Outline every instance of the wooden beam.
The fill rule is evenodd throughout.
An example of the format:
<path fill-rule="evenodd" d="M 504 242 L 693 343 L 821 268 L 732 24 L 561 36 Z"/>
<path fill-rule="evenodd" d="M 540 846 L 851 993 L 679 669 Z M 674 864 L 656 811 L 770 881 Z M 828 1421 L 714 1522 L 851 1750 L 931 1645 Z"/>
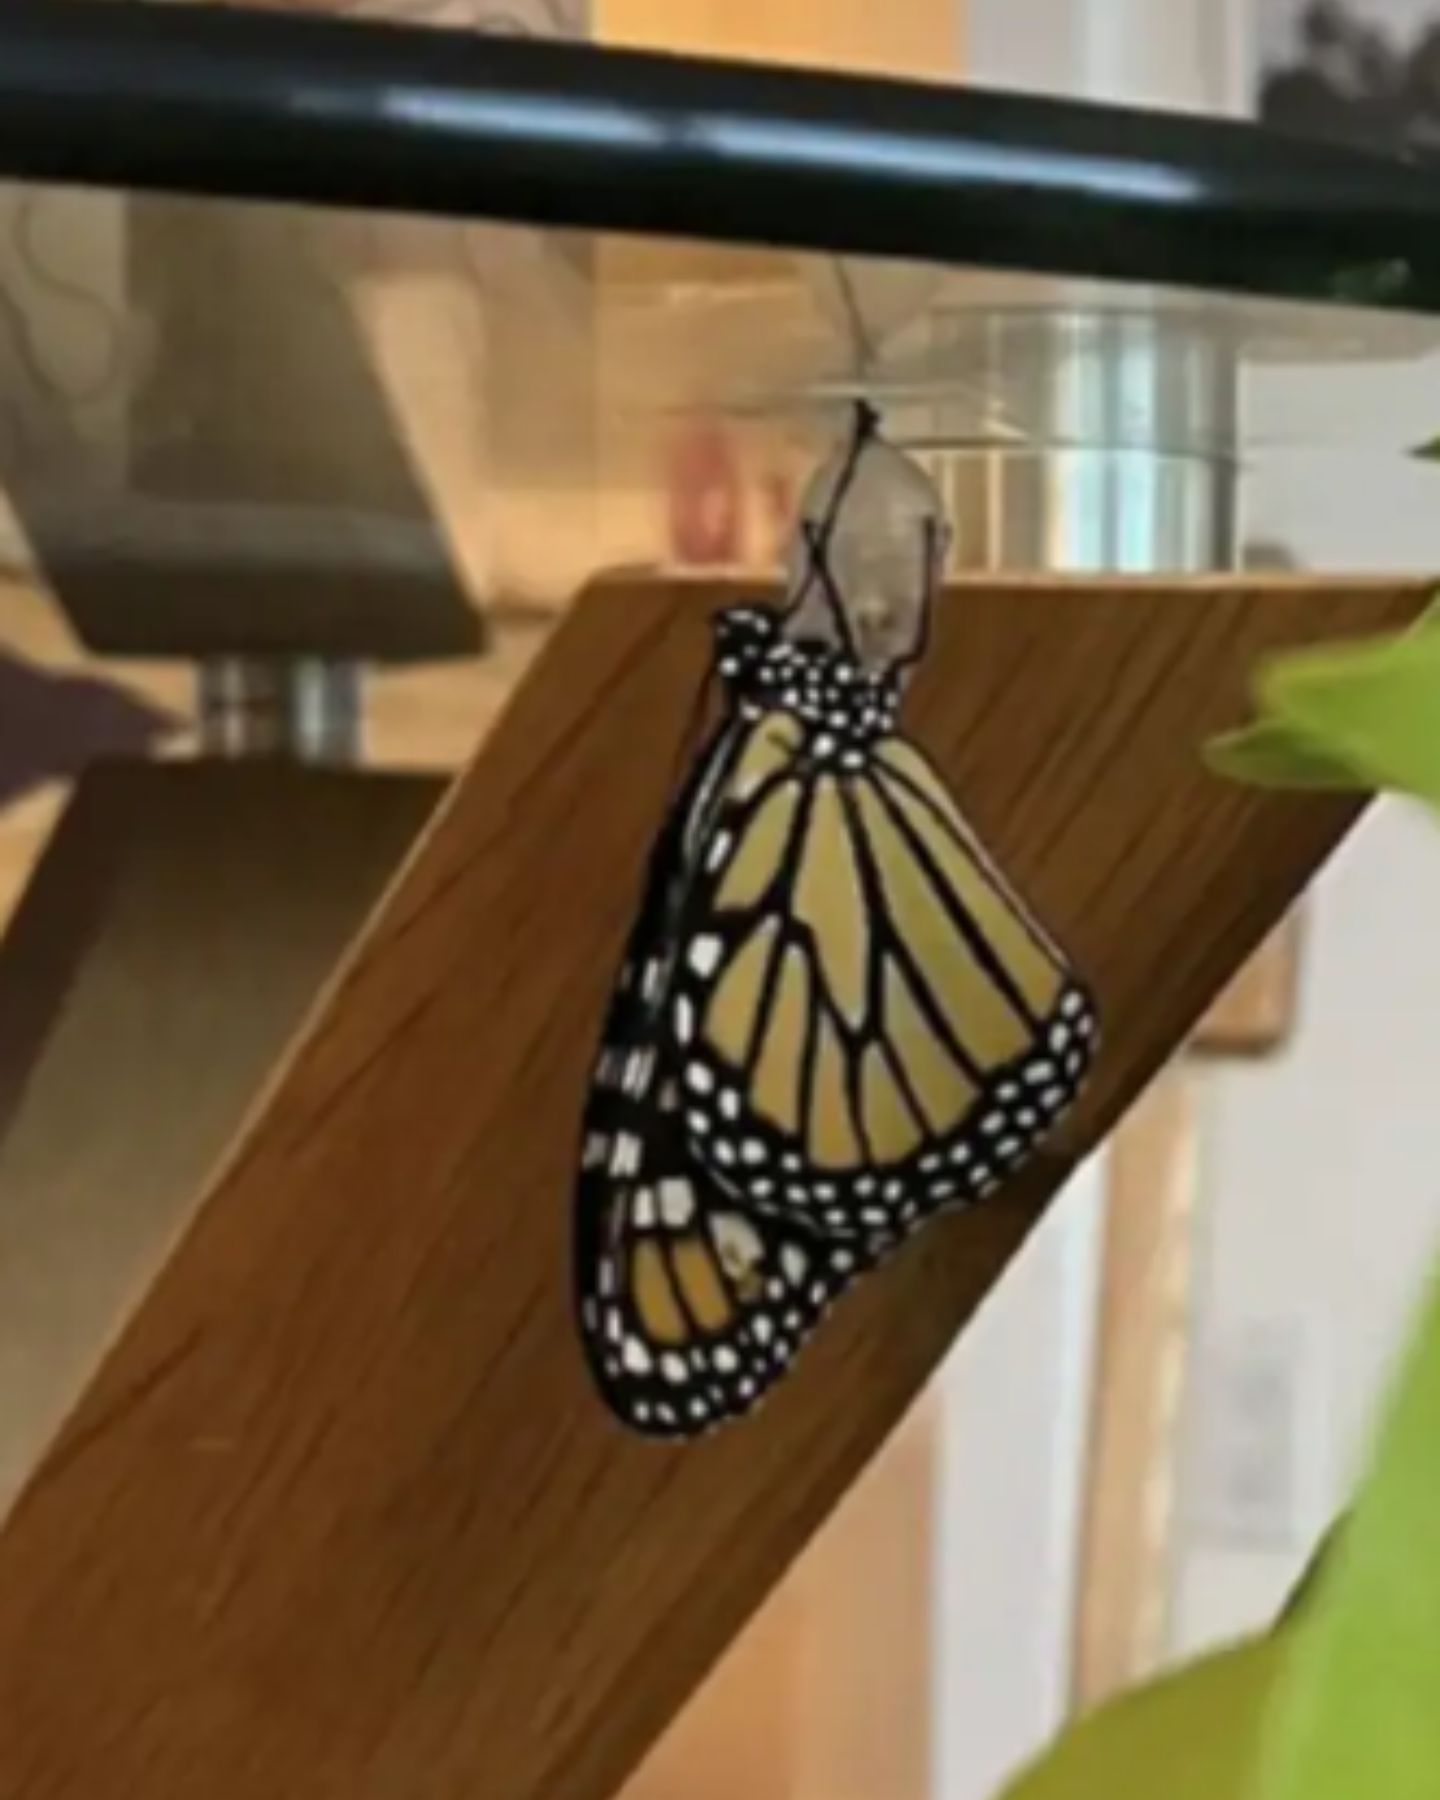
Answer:
<path fill-rule="evenodd" d="M 0 1453 L 0 1516 L 88 1381 L 115 1331 L 149 1285 L 281 1051 L 438 800 L 444 784 L 433 777 L 344 774 L 273 763 L 104 764 L 82 776 L 0 947 Z"/>
<path fill-rule="evenodd" d="M 1200 1055 L 1254 1057 L 1272 1053 L 1288 1041 L 1296 1020 L 1299 963 L 1303 933 L 1299 914 L 1291 914 L 1275 929 L 1218 997 L 1197 1027 L 1190 1048 Z"/>
<path fill-rule="evenodd" d="M 1094 1082 L 1071 1129 L 1001 1197 L 933 1229 L 851 1298 L 758 1419 L 689 1448 L 662 1448 L 624 1435 L 591 1393 L 572 1329 L 568 1245 L 575 1128 L 598 1023 L 706 660 L 708 608 L 737 590 L 637 581 L 591 593 L 558 632 L 403 872 L 230 1155 L 195 1223 L 118 1342 L 0 1535 L 0 1795 L 6 1800 L 272 1800 L 276 1792 L 365 1800 L 422 1792 L 436 1800 L 600 1800 L 610 1795 L 889 1432 L 1081 1152 L 1107 1130 L 1278 918 L 1356 813 L 1349 799 L 1259 795 L 1207 775 L 1197 745 L 1243 715 L 1250 664 L 1279 646 L 1406 623 L 1427 601 L 1427 584 L 977 584 L 950 595 L 910 709 L 915 731 L 949 773 L 979 830 L 1097 986 L 1109 1032 Z"/>
<path fill-rule="evenodd" d="M 1182 1058 L 1160 1074 L 1116 1132 L 1109 1150 L 1093 1406 L 1076 1606 L 1072 1691 L 1076 1707 L 1086 1710 L 1153 1671 L 1162 1648 L 1168 1598 L 1178 1430 L 1189 1338 L 1189 1306 L 1196 1177 L 1196 1120 L 1192 1085 Z"/>

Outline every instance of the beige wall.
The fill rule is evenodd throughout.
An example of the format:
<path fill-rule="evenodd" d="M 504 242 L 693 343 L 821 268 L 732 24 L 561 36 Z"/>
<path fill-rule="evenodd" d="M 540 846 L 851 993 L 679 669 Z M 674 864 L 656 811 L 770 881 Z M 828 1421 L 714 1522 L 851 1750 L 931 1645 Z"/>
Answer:
<path fill-rule="evenodd" d="M 946 81 L 953 80 L 961 61 L 960 7 L 937 0 L 895 0 L 884 6 L 873 0 L 595 0 L 596 35 L 606 43 L 767 60 Z"/>

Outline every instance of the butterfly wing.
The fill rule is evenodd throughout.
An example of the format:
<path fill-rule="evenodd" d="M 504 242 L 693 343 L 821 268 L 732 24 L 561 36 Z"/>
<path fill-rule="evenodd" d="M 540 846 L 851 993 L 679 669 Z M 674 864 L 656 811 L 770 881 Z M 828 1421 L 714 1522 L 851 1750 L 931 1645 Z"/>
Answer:
<path fill-rule="evenodd" d="M 575 1282 L 582 1341 L 597 1385 L 618 1417 L 642 1433 L 675 1437 L 694 1435 L 750 1409 L 778 1379 L 828 1307 L 872 1257 L 858 1245 L 831 1245 L 807 1223 L 767 1217 L 719 1188 L 689 1156 L 682 1133 L 673 1029 L 678 961 L 687 940 L 686 919 L 707 875 L 728 853 L 720 823 L 737 768 L 752 769 L 769 754 L 750 723 L 732 720 L 721 727 L 667 818 L 653 851 L 641 902 L 608 1013 L 586 1103 L 574 1232 Z"/>
<path fill-rule="evenodd" d="M 922 753 L 897 734 L 880 737 L 845 761 L 817 759 L 811 730 L 778 709 L 758 722 L 715 797 L 711 849 L 687 913 L 670 1003 L 690 1155 L 723 1189 L 759 1208 L 810 1219 L 828 1234 L 859 1237 L 901 1235 L 939 1207 L 982 1196 L 1022 1160 L 1071 1102 L 1090 1060 L 1096 1012 L 1064 959 L 999 875 Z"/>
<path fill-rule="evenodd" d="M 628 1425 L 651 1436 L 693 1436 L 751 1409 L 780 1377 L 831 1304 L 871 1259 L 860 1245 L 831 1243 L 805 1223 L 768 1216 L 725 1194 L 689 1163 L 672 1097 L 614 1095 L 615 1135 L 597 1135 L 587 1143 L 580 1180 L 579 1286 L 582 1337 L 594 1378 L 613 1411 Z"/>
<path fill-rule="evenodd" d="M 1095 1009 L 1059 953 L 1001 878 L 923 755 L 885 725 L 872 687 L 840 670 L 833 694 L 807 689 L 803 657 L 770 639 L 786 704 L 768 707 L 744 692 L 693 773 L 657 842 L 587 1100 L 575 1236 L 577 1296 L 583 1342 L 598 1386 L 618 1416 L 642 1433 L 689 1437 L 751 1408 L 780 1376 L 837 1295 L 936 1208 L 985 1194 L 1019 1163 L 1069 1103 L 1092 1055 Z M 852 735 L 839 746 L 823 723 L 844 707 Z M 793 708 L 820 701 L 838 710 L 802 721 Z"/>

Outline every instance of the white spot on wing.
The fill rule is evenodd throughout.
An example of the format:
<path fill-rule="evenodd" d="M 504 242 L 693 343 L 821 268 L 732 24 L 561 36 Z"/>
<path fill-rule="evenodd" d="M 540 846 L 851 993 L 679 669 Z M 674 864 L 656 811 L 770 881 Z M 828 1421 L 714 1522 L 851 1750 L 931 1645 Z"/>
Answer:
<path fill-rule="evenodd" d="M 610 1168 L 614 1175 L 623 1176 L 635 1173 L 640 1165 L 642 1147 L 640 1139 L 633 1134 L 621 1132 L 617 1134 L 611 1149 Z"/>
<path fill-rule="evenodd" d="M 743 1276 L 758 1266 L 763 1257 L 764 1247 L 760 1236 L 749 1222 L 736 1213 L 721 1213 L 712 1220 L 711 1231 L 722 1266 L 732 1276 Z"/>
<path fill-rule="evenodd" d="M 692 970 L 703 978 L 712 975 L 719 965 L 723 948 L 720 938 L 712 934 L 698 936 L 690 945 L 687 959 Z"/>
<path fill-rule="evenodd" d="M 690 1182 L 682 1178 L 670 1178 L 661 1182 L 659 1190 L 659 1205 L 661 1217 L 666 1225 L 678 1230 L 688 1223 L 694 1212 L 694 1195 Z"/>

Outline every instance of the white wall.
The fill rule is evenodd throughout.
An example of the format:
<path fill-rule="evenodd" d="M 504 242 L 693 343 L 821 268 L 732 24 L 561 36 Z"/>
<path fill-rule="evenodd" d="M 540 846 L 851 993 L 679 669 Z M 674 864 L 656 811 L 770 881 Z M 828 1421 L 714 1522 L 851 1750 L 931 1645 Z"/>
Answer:
<path fill-rule="evenodd" d="M 1103 1161 L 1092 1158 L 1057 1199 L 940 1374 L 939 1532 L 935 1580 L 933 1800 L 989 1800 L 1005 1776 L 1040 1748 L 1063 1720 L 1068 1699 L 1071 1631 L 1098 1278 Z"/>
<path fill-rule="evenodd" d="M 1237 102 L 1237 68 L 1246 35 L 1246 0 L 1078 0 L 964 0 L 967 78 L 975 83 L 1032 92 L 1186 110 L 1231 111 Z"/>
<path fill-rule="evenodd" d="M 1378 1401 L 1388 1360 L 1440 1234 L 1440 930 L 1440 824 L 1414 805 L 1379 803 L 1308 897 L 1298 1033 L 1292 1048 L 1272 1065 L 1216 1067 L 1207 1078 L 1200 1269 L 1183 1490 L 1188 1502 L 1173 1571 L 1171 1648 L 1177 1653 L 1212 1643 L 1268 1618 L 1319 1532 L 1344 1501 Z M 1251 433 L 1274 447 L 1253 459 L 1246 504 L 1252 532 L 1285 544 L 1305 566 L 1326 570 L 1440 570 L 1440 470 L 1407 459 L 1403 450 L 1440 430 L 1440 373 L 1433 357 L 1263 369 L 1250 382 Z M 1264 1530 L 1240 1530 L 1220 1505 L 1225 1420 L 1243 1400 L 1226 1384 L 1255 1330 L 1288 1347 L 1279 1352 L 1274 1479 L 1290 1494 Z"/>
<path fill-rule="evenodd" d="M 1440 826 L 1417 807 L 1390 801 L 1377 806 L 1312 893 L 1303 961 L 1303 1015 L 1293 1049 L 1271 1065 L 1215 1067 L 1205 1093 L 1203 1204 L 1190 1417 L 1190 1460 L 1184 1485 L 1191 1504 L 1176 1563 L 1171 1648 L 1190 1651 L 1268 1619 L 1314 1540 L 1344 1498 L 1369 1434 L 1374 1405 L 1440 1233 Z M 1275 1454 L 1292 1462 L 1289 1526 L 1249 1543 L 1212 1510 L 1214 1437 L 1206 1425 L 1227 1361 L 1258 1326 L 1290 1342 L 1290 1444 L 1279 1443 Z"/>

